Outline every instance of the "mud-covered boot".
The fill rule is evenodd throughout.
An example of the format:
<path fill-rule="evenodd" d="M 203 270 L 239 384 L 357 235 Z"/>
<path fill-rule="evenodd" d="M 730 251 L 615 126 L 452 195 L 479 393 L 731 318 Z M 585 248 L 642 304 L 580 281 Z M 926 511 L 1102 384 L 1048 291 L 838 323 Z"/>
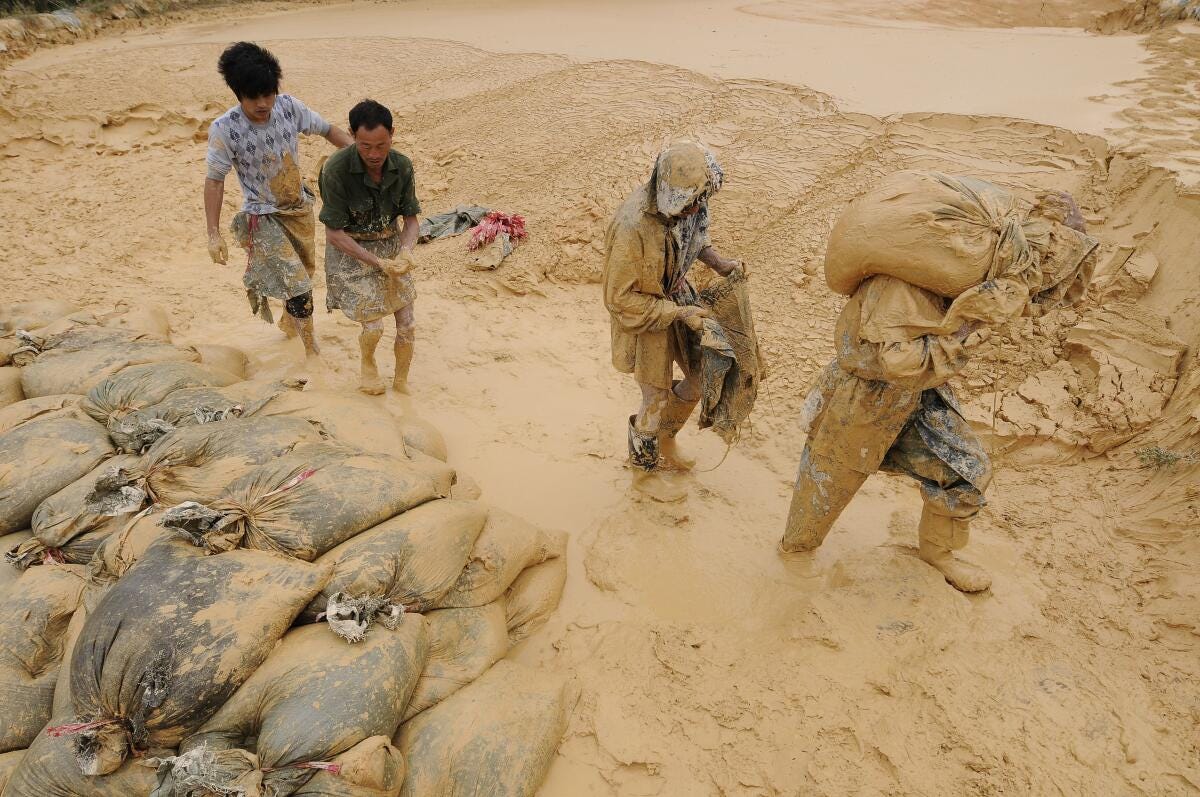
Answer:
<path fill-rule="evenodd" d="M 659 468 L 660 455 L 657 434 L 640 432 L 635 426 L 636 416 L 630 416 L 628 427 L 628 439 L 630 462 L 634 472 L 633 479 L 633 488 L 653 500 L 665 503 L 681 502 L 687 495 L 682 489 L 666 480 Z"/>
<path fill-rule="evenodd" d="M 659 452 L 660 456 L 659 467 L 664 470 L 689 471 L 693 469 L 696 463 L 695 458 L 689 456 L 679 450 L 676 439 L 679 432 L 686 424 L 699 401 L 685 401 L 676 394 L 673 386 L 669 394 L 667 404 L 662 414 L 658 436 Z"/>
<path fill-rule="evenodd" d="M 924 508 L 919 527 L 919 557 L 939 571 L 950 585 L 963 592 L 972 593 L 987 590 L 991 584 L 991 577 L 984 569 L 970 562 L 955 557 L 953 552 L 964 547 L 969 539 L 969 520 L 935 514 Z"/>
<path fill-rule="evenodd" d="M 393 389 L 396 393 L 408 395 L 409 391 L 408 379 L 414 352 L 414 343 L 410 341 L 402 341 L 398 340 L 394 345 L 395 360 L 396 364 L 393 382 Z"/>
<path fill-rule="evenodd" d="M 365 324 L 359 337 L 360 353 L 360 381 L 358 390 L 367 395 L 382 395 L 385 391 L 385 386 L 380 376 L 375 357 L 375 352 L 382 335 L 382 330 Z"/>

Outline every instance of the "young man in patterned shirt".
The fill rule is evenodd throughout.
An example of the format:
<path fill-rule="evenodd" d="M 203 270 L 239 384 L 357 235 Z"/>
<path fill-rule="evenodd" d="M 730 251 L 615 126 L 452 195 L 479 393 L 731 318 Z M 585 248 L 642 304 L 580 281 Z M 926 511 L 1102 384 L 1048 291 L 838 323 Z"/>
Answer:
<path fill-rule="evenodd" d="M 210 125 L 204 197 L 209 253 L 215 263 L 226 264 L 228 251 L 219 226 L 225 179 L 231 169 L 236 170 L 244 198 L 243 209 L 233 217 L 230 229 L 249 256 L 243 279 L 253 309 L 268 321 L 272 319 L 267 297 L 283 300 L 286 313 L 279 325 L 288 335 L 299 334 L 310 362 L 320 354 L 313 327 L 312 276 L 315 270 L 315 226 L 312 194 L 302 179 L 298 161 L 299 135 L 320 135 L 339 148 L 354 142 L 346 132 L 331 125 L 297 99 L 279 92 L 281 69 L 277 59 L 268 51 L 250 42 L 238 42 L 223 51 L 217 67 L 239 102 Z"/>
<path fill-rule="evenodd" d="M 349 123 L 355 146 L 341 150 L 326 161 L 319 177 L 322 206 L 320 219 L 326 228 L 327 309 L 340 309 L 349 318 L 363 325 L 360 335 L 361 371 L 360 391 L 374 396 L 386 391 L 376 366 L 375 349 L 383 336 L 385 317 L 394 316 L 396 326 L 394 391 L 405 394 L 415 339 L 414 319 L 415 285 L 409 270 L 413 263 L 412 250 L 418 239 L 420 206 L 416 196 L 414 171 L 410 158 L 392 149 L 393 119 L 389 109 L 372 100 L 364 100 L 349 111 Z"/>

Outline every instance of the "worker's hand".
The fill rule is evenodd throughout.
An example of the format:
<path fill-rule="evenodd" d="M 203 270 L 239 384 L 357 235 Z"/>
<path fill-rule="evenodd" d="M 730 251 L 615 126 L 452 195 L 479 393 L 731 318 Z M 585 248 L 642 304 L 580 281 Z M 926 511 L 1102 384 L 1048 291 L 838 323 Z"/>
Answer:
<path fill-rule="evenodd" d="M 734 259 L 726 259 L 722 258 L 714 268 L 714 269 L 720 276 L 727 277 L 735 270 L 743 266 L 742 262 Z"/>
<path fill-rule="evenodd" d="M 411 257 L 405 258 L 403 251 L 400 256 L 394 259 L 384 258 L 379 258 L 379 267 L 387 274 L 392 277 L 398 277 L 404 275 L 410 270 L 412 263 Z"/>
<path fill-rule="evenodd" d="M 684 309 L 678 318 L 691 330 L 697 332 L 704 332 L 703 320 L 711 315 L 707 309 L 693 306 L 689 306 Z"/>
<path fill-rule="evenodd" d="M 210 231 L 208 239 L 208 250 L 210 257 L 215 264 L 227 265 L 228 255 L 227 245 L 219 231 Z"/>

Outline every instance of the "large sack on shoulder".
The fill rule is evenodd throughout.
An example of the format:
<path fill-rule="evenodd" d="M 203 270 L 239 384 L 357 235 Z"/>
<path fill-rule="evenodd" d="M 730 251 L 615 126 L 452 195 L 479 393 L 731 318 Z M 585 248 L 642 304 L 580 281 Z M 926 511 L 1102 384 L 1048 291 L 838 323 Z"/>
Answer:
<path fill-rule="evenodd" d="M 3 793 L 4 797 L 138 797 L 149 794 L 154 785 L 154 770 L 135 760 L 127 761 L 117 772 L 101 777 L 90 777 L 81 773 L 75 759 L 72 739 L 68 736 L 57 737 L 41 732 L 17 765 Z M 69 717 L 56 716 L 49 727 L 54 727 L 69 721 Z"/>
<path fill-rule="evenodd" d="M 487 510 L 478 503 L 445 499 L 424 504 L 361 533 L 328 552 L 319 561 L 331 564 L 332 574 L 323 591 L 305 611 L 304 618 L 312 622 L 323 612 L 334 631 L 350 639 L 359 639 L 376 619 L 395 616 L 401 611 L 426 611 L 460 578 L 487 517 Z"/>
<path fill-rule="evenodd" d="M 209 552 L 217 553 L 240 547 L 274 551 L 310 561 L 369 527 L 449 493 L 451 477 L 447 469 L 439 479 L 420 463 L 364 452 L 332 442 L 300 446 L 291 452 L 251 469 L 229 484 L 216 499 L 203 506 L 193 503 L 173 507 L 164 514 L 164 524 L 181 530 Z"/>
<path fill-rule="evenodd" d="M 141 507 L 109 506 L 100 511 L 88 506 L 87 498 L 94 490 L 97 481 L 119 469 L 134 467 L 140 459 L 130 455 L 118 455 L 103 462 L 81 478 L 42 501 L 34 512 L 31 524 L 34 539 L 16 548 L 0 549 L 9 553 L 12 561 L 23 567 L 39 562 L 44 558 L 71 563 L 86 564 L 103 538 L 119 528 L 125 522 L 122 516 Z M 73 540 L 88 535 L 92 538 L 78 546 L 72 547 Z M 97 538 L 93 532 L 101 532 Z"/>
<path fill-rule="evenodd" d="M 31 421 L 0 435 L 0 535 L 29 527 L 35 510 L 42 501 L 85 475 L 114 452 L 108 436 L 99 424 L 81 414 Z"/>
<path fill-rule="evenodd" d="M 367 739 L 333 759 L 332 763 L 337 767 L 337 773 L 324 769 L 316 770 L 312 778 L 293 793 L 294 797 L 399 797 L 406 771 L 403 756 L 387 736 L 375 736 Z"/>
<path fill-rule="evenodd" d="M 41 299 L 0 305 L 0 335 L 12 333 L 18 330 L 33 330 L 44 326 L 55 320 L 78 312 L 79 308 L 66 301 L 53 299 Z"/>
<path fill-rule="evenodd" d="M 402 457 L 407 453 L 403 432 L 396 419 L 380 402 L 363 395 L 341 392 L 316 390 L 282 392 L 255 413 L 261 417 L 281 416 L 302 418 L 314 424 L 335 440 L 368 451 Z"/>
<path fill-rule="evenodd" d="M 567 559 L 561 555 L 526 569 L 519 575 L 506 592 L 504 601 L 510 642 L 515 645 L 539 628 L 547 621 L 560 602 L 567 576 Z"/>
<path fill-rule="evenodd" d="M 297 380 L 282 380 L 271 382 L 238 382 L 222 387 L 195 387 L 176 390 L 154 405 L 127 413 L 120 420 L 108 424 L 109 433 L 117 447 L 129 453 L 143 452 L 173 429 L 253 415 L 281 392 L 301 389 L 304 383 Z"/>
<path fill-rule="evenodd" d="M 404 722 L 437 704 L 463 687 L 475 681 L 494 664 L 506 655 L 509 649 L 505 609 L 502 600 L 481 607 L 462 609 L 445 609 L 429 612 L 426 616 L 430 642 L 428 660 L 413 693 L 404 716 Z"/>
<path fill-rule="evenodd" d="M 6 753 L 0 754 L 0 794 L 2 794 L 6 785 L 11 778 L 17 766 L 23 758 L 25 754 L 26 750 L 17 750 Z"/>
<path fill-rule="evenodd" d="M 26 422 L 51 416 L 59 416 L 76 407 L 82 399 L 82 395 L 64 394 L 23 400 L 0 409 L 0 435 Z"/>
<path fill-rule="evenodd" d="M 54 565 L 26 571 L 0 602 L 0 717 L 0 753 L 28 747 L 51 717 L 55 683 L 62 660 L 67 627 L 78 604 L 87 579 L 87 568 Z"/>
<path fill-rule="evenodd" d="M 434 603 L 431 608 L 465 608 L 485 605 L 501 597 L 525 569 L 565 555 L 567 536 L 564 532 L 543 530 L 511 514 L 491 507 L 486 523 L 473 548 L 467 564 L 453 586 Z"/>
<path fill-rule="evenodd" d="M 26 530 L 0 536 L 0 600 L 3 600 L 3 595 L 10 585 L 16 582 L 23 572 L 20 568 L 5 560 L 2 555 L 6 552 L 11 551 L 23 543 L 32 538 L 32 533 Z"/>
<path fill-rule="evenodd" d="M 26 398 L 23 392 L 22 385 L 21 369 L 13 366 L 0 367 L 0 409 L 22 401 Z"/>
<path fill-rule="evenodd" d="M 99 423 L 109 425 L 131 411 L 142 409 L 160 403 L 175 391 L 187 388 L 204 387 L 222 387 L 235 383 L 238 378 L 194 362 L 166 362 L 129 367 L 102 380 L 91 389 L 80 405 L 81 409 Z"/>
<path fill-rule="evenodd" d="M 162 362 L 197 362 L 200 356 L 194 350 L 176 347 L 147 334 L 135 335 L 129 331 L 99 327 L 85 327 L 48 339 L 32 362 L 21 368 L 22 386 L 27 397 L 69 393 L 84 394 L 106 377 L 131 366 Z M 92 342 L 80 345 L 88 337 Z"/>
<path fill-rule="evenodd" d="M 149 548 L 139 562 L 105 592 L 81 629 L 70 660 L 70 686 L 76 726 L 71 729 L 79 767 L 86 775 L 114 772 L 130 752 L 174 747 L 204 724 L 261 664 L 301 610 L 323 586 L 329 571 L 294 559 L 260 551 L 235 551 L 211 557 L 180 539 L 160 539 Z"/>
<path fill-rule="evenodd" d="M 533 797 L 543 780 L 556 752 L 579 693 L 572 679 L 501 660 L 479 679 L 401 726 L 395 742 L 405 758 L 409 770 L 401 792 L 402 797 L 475 797 L 484 783 L 489 797 Z"/>
<path fill-rule="evenodd" d="M 119 500 L 119 496 L 132 490 L 144 493 L 149 502 L 171 506 L 190 501 L 209 502 L 217 499 L 227 485 L 255 467 L 279 458 L 301 444 L 321 442 L 320 434 L 312 425 L 302 420 L 289 418 L 232 418 L 211 423 L 175 429 L 158 439 L 146 452 L 136 467 L 118 472 L 113 478 L 101 480 L 90 500 L 94 504 Z"/>
<path fill-rule="evenodd" d="M 289 632 L 260 668 L 199 731 L 180 746 L 181 758 L 196 750 L 216 751 L 217 761 L 243 760 L 259 771 L 212 785 L 230 789 L 255 781 L 263 794 L 288 794 L 313 776 L 314 768 L 297 766 L 317 762 L 325 763 L 369 737 L 394 735 L 429 652 L 424 618 L 410 614 L 394 629 L 377 629 L 360 644 L 349 645 L 316 626 L 304 626 Z M 156 797 L 187 797 L 188 791 L 160 788 Z M 255 739 L 255 759 L 244 748 L 250 738 Z"/>
<path fill-rule="evenodd" d="M 952 299 L 986 281 L 1003 280 L 1021 284 L 1028 297 L 1064 283 L 1073 284 L 1081 279 L 1084 291 L 1091 274 L 1080 275 L 1078 266 L 1099 243 L 1042 213 L 1031 214 L 1034 205 L 1017 197 L 1012 191 L 983 180 L 925 171 L 908 171 L 892 174 L 846 208 L 831 232 L 825 258 L 825 278 L 831 290 L 848 296 L 870 275 L 888 275 Z M 1052 237 L 1070 238 L 1077 245 L 1053 252 Z"/>

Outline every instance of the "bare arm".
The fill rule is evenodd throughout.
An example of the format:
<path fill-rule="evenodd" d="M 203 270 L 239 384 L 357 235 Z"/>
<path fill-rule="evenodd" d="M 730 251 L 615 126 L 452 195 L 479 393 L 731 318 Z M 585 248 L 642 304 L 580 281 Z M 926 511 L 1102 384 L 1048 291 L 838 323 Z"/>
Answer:
<path fill-rule="evenodd" d="M 369 265 L 383 270 L 385 267 L 382 259 L 371 253 L 363 247 L 342 229 L 332 229 L 326 226 L 326 241 L 340 251 Z"/>
<path fill-rule="evenodd" d="M 222 207 L 224 191 L 224 181 L 210 178 L 206 178 L 204 188 L 204 200 L 208 245 L 210 256 L 215 263 L 223 264 L 227 263 L 227 248 L 220 232 L 220 216 Z"/>
<path fill-rule="evenodd" d="M 726 276 L 736 268 L 741 265 L 740 261 L 723 258 L 711 245 L 703 248 L 697 257 L 721 276 Z"/>
<path fill-rule="evenodd" d="M 354 143 L 353 139 L 347 132 L 336 126 L 331 125 L 329 131 L 324 137 L 328 141 L 337 148 L 341 149 Z"/>
<path fill-rule="evenodd" d="M 407 250 L 411 252 L 417 242 L 419 235 L 419 219 L 415 216 L 403 216 L 403 226 L 400 235 L 400 246 L 401 250 Z"/>

